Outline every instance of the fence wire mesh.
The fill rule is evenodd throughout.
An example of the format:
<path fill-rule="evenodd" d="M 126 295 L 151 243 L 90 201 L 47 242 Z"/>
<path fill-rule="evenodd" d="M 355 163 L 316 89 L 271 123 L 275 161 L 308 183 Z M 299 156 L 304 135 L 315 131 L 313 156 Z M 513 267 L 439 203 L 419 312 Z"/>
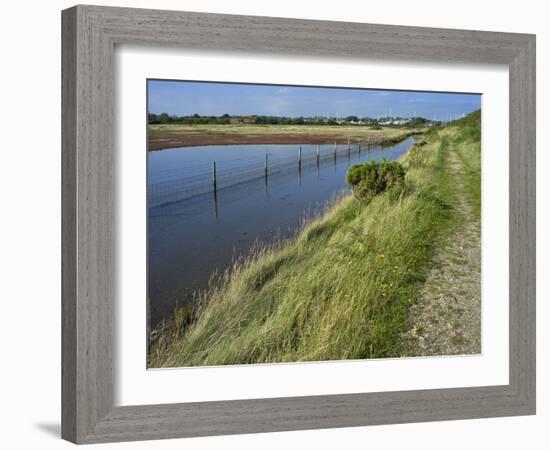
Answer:
<path fill-rule="evenodd" d="M 154 173 L 154 179 L 161 179 L 148 184 L 148 207 L 152 208 L 177 202 L 242 183 L 271 176 L 293 170 L 303 170 L 310 169 L 332 160 L 339 160 L 360 152 L 367 153 L 376 149 L 381 149 L 378 145 L 347 145 L 323 146 L 322 152 L 319 146 L 317 152 L 302 153 L 297 145 L 297 158 L 282 157 L 268 154 L 266 160 L 253 162 L 238 159 L 227 162 L 223 162 L 165 169 Z"/>

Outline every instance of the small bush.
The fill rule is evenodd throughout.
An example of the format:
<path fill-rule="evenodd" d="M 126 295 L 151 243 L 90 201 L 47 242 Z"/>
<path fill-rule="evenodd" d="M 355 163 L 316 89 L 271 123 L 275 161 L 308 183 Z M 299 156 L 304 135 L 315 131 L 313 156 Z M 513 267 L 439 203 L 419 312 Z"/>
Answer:
<path fill-rule="evenodd" d="M 350 186 L 355 197 L 362 201 L 370 201 L 377 195 L 391 189 L 402 190 L 404 186 L 405 168 L 398 162 L 390 162 L 384 159 L 379 163 L 373 160 L 368 163 L 353 165 L 348 171 L 346 175 L 346 181 Z"/>

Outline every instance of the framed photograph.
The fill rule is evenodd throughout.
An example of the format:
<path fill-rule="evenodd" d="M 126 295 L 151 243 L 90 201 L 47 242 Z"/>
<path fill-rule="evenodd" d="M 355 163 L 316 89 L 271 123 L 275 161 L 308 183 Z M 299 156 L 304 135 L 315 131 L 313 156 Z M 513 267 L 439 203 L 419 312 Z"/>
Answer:
<path fill-rule="evenodd" d="M 74 443 L 89 443 L 247 433 L 535 414 L 535 39 L 534 35 L 87 6 L 76 6 L 62 12 L 63 160 L 62 436 Z"/>

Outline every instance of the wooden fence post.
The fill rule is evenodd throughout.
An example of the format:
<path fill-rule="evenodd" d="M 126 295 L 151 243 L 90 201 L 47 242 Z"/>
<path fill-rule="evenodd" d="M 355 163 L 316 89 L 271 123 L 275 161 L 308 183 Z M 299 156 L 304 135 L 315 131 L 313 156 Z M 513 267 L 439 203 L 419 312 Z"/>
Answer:
<path fill-rule="evenodd" d="M 319 168 L 320 154 L 320 147 L 318 143 L 317 148 L 317 168 Z"/>
<path fill-rule="evenodd" d="M 216 163 L 214 160 L 212 163 L 212 167 L 213 185 L 213 189 L 215 193 L 217 189 L 217 178 Z"/>
<path fill-rule="evenodd" d="M 217 220 L 218 218 L 218 209 L 217 188 L 217 178 L 216 163 L 214 160 L 212 163 L 212 167 L 213 189 L 213 202 L 215 219 Z"/>

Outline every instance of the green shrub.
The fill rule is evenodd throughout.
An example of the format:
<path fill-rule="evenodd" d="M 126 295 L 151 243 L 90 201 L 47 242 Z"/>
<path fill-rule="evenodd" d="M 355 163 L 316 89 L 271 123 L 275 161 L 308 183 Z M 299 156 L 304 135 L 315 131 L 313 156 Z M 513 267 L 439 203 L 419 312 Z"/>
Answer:
<path fill-rule="evenodd" d="M 384 159 L 379 163 L 373 160 L 367 163 L 354 165 L 349 169 L 346 175 L 346 181 L 350 186 L 355 197 L 363 201 L 369 201 L 377 195 L 391 189 L 402 190 L 404 186 L 405 168 L 398 162 L 391 162 Z"/>

